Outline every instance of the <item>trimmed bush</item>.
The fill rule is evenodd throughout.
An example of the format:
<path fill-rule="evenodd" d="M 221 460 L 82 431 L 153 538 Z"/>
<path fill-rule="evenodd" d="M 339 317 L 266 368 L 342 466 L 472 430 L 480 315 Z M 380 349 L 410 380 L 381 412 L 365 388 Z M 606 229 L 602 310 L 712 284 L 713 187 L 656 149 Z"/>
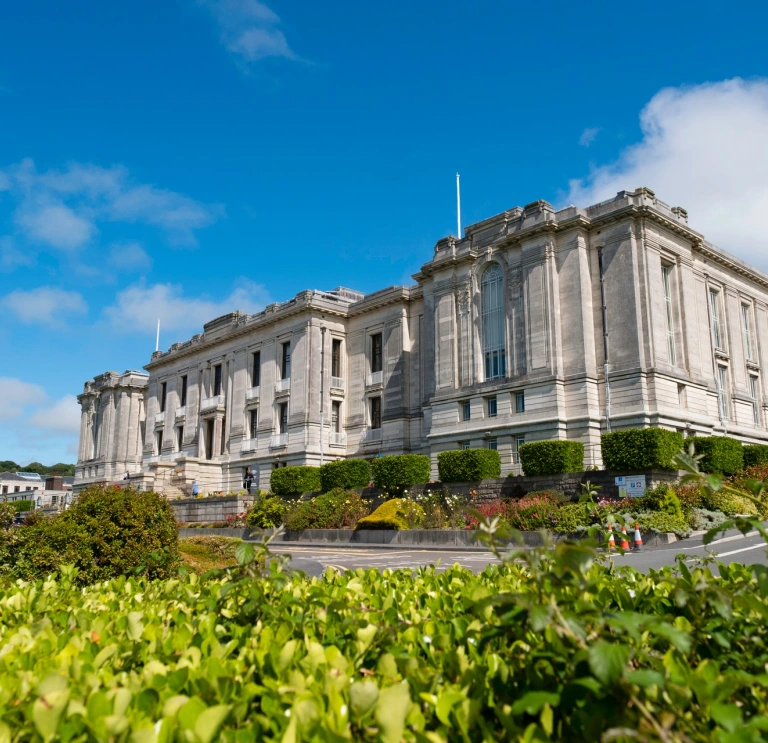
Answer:
<path fill-rule="evenodd" d="M 271 474 L 270 485 L 272 493 L 279 496 L 297 495 L 302 493 L 319 491 L 321 487 L 320 469 L 316 467 L 304 466 L 288 466 L 274 469 Z"/>
<path fill-rule="evenodd" d="M 407 499 L 392 499 L 379 506 L 371 515 L 358 520 L 355 530 L 406 530 L 420 527 L 423 521 L 424 513 L 421 506 Z"/>
<path fill-rule="evenodd" d="M 681 502 L 678 497 L 673 488 L 662 484 L 650 490 L 642 497 L 637 499 L 642 505 L 643 509 L 648 511 L 666 513 L 678 517 L 683 517 L 683 512 Z"/>
<path fill-rule="evenodd" d="M 519 449 L 520 458 L 524 474 L 528 476 L 539 475 L 551 475 L 569 472 L 578 472 L 583 470 L 584 447 L 581 442 L 562 440 L 548 440 L 522 444 Z"/>
<path fill-rule="evenodd" d="M 430 479 L 431 464 L 429 456 L 412 454 L 387 456 L 374 459 L 372 465 L 374 486 L 398 493 L 415 484 L 427 483 Z"/>
<path fill-rule="evenodd" d="M 368 514 L 369 508 L 358 493 L 341 489 L 335 489 L 301 503 L 287 514 L 284 521 L 287 529 L 299 531 L 306 529 L 332 529 L 351 528 L 355 526 L 360 518 Z"/>
<path fill-rule="evenodd" d="M 368 461 L 359 459 L 348 459 L 330 462 L 320 467 L 321 489 L 326 492 L 336 488 L 342 488 L 346 489 L 367 487 L 371 481 L 371 469 Z"/>
<path fill-rule="evenodd" d="M 643 512 L 632 516 L 630 526 L 633 526 L 636 522 L 642 532 L 674 533 L 680 538 L 686 538 L 690 536 L 691 530 L 687 520 L 683 517 L 674 516 L 666 513 L 656 512 Z"/>
<path fill-rule="evenodd" d="M 31 511 L 35 509 L 34 501 L 30 500 L 19 500 L 11 502 L 11 503 L 16 513 Z"/>
<path fill-rule="evenodd" d="M 602 434 L 601 443 L 603 464 L 607 470 L 622 470 L 673 469 L 672 458 L 684 448 L 684 438 L 679 432 L 656 428 L 646 428 L 644 429 L 630 429 Z"/>
<path fill-rule="evenodd" d="M 728 476 L 735 474 L 744 467 L 743 445 L 738 441 L 724 436 L 713 436 L 709 437 L 692 437 L 689 441 L 693 443 L 696 455 L 704 455 L 699 464 L 701 471 L 713 474 L 720 474 Z"/>
<path fill-rule="evenodd" d="M 757 466 L 757 465 L 768 464 L 768 445 L 747 445 L 743 447 L 743 455 L 744 467 Z"/>
<path fill-rule="evenodd" d="M 442 452 L 438 454 L 438 461 L 439 481 L 444 482 L 458 482 L 475 481 L 490 478 L 498 478 L 501 474 L 501 462 L 499 452 L 491 449 L 469 449 Z"/>
<path fill-rule="evenodd" d="M 561 506 L 554 514 L 554 519 L 553 530 L 558 533 L 572 534 L 582 530 L 590 526 L 593 522 L 589 505 L 584 503 L 574 503 Z"/>
<path fill-rule="evenodd" d="M 248 527 L 253 528 L 267 529 L 279 526 L 282 524 L 289 509 L 288 505 L 279 497 L 272 495 L 262 495 L 256 501 L 246 517 L 246 523 Z"/>

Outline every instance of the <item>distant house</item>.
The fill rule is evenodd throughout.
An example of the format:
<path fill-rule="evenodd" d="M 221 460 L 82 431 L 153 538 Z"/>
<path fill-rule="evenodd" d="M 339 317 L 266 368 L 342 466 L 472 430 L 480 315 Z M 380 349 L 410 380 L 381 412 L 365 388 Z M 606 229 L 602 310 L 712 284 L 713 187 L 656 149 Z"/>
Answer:
<path fill-rule="evenodd" d="M 40 475 L 35 473 L 20 473 L 2 472 L 0 475 L 0 493 L 4 499 L 9 501 L 31 499 L 36 498 L 42 495 L 45 487 L 44 483 Z"/>

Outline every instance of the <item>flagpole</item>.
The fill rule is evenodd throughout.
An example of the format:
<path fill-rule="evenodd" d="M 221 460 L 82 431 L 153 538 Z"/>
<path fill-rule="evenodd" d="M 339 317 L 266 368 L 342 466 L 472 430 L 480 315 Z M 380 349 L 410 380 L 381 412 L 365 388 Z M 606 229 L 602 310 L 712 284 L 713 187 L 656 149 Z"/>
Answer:
<path fill-rule="evenodd" d="M 456 174 L 456 187 L 457 209 L 457 236 L 460 240 L 462 236 L 461 229 L 461 212 L 460 189 L 460 176 L 458 172 Z"/>
<path fill-rule="evenodd" d="M 160 319 L 158 318 L 157 322 L 156 343 L 156 347 L 155 352 L 159 351 L 159 347 L 160 327 Z"/>

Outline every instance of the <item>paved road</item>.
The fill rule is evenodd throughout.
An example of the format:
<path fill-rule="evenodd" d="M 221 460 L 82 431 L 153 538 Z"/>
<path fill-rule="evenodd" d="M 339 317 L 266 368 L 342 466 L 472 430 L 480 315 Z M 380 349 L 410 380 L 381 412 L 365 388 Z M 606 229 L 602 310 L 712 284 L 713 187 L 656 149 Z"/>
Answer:
<path fill-rule="evenodd" d="M 382 569 L 414 568 L 435 564 L 440 571 L 456 563 L 479 573 L 486 565 L 497 562 L 496 558 L 488 551 L 453 551 L 425 550 L 416 548 L 390 549 L 378 549 L 374 547 L 324 547 L 274 544 L 272 551 L 291 555 L 293 567 L 304 571 L 311 576 L 320 575 L 326 567 L 342 570 L 372 567 Z M 768 563 L 765 542 L 757 533 L 745 537 L 736 531 L 729 531 L 712 544 L 704 547 L 701 535 L 661 547 L 648 548 L 640 553 L 629 552 L 611 557 L 617 565 L 630 565 L 643 572 L 674 564 L 678 554 L 683 554 L 690 563 L 696 557 L 704 557 L 709 553 L 714 553 L 717 560 L 724 563 L 739 562 L 747 564 Z"/>

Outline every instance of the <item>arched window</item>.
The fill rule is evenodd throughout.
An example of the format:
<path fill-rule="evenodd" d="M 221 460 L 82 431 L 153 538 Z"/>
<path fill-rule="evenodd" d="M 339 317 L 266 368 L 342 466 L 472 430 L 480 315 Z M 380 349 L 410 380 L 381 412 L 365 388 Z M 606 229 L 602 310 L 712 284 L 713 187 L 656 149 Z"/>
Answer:
<path fill-rule="evenodd" d="M 483 274 L 481 282 L 482 336 L 482 348 L 484 360 L 485 380 L 504 377 L 506 372 L 504 303 L 503 288 L 503 275 L 501 267 L 496 263 L 491 263 Z"/>

